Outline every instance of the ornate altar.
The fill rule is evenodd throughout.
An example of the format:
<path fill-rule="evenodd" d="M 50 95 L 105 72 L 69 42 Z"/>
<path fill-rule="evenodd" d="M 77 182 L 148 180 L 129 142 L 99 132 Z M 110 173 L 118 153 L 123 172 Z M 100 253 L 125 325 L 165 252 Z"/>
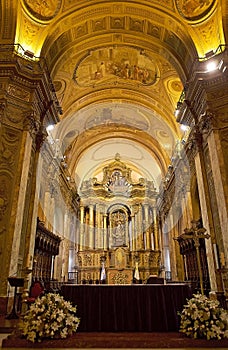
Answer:
<path fill-rule="evenodd" d="M 159 239 L 156 206 L 156 202 L 157 192 L 152 181 L 139 177 L 135 180 L 136 176 L 132 179 L 132 169 L 126 166 L 120 159 L 120 155 L 116 153 L 115 160 L 103 168 L 103 175 L 99 175 L 100 181 L 95 177 L 83 182 L 80 191 L 80 225 L 78 253 L 78 281 L 82 283 L 99 283 L 101 280 L 101 269 L 105 270 L 105 282 L 111 284 L 128 284 L 133 282 L 134 278 L 134 274 L 137 264 L 138 270 L 137 276 L 141 280 L 146 280 L 149 275 L 154 274 L 158 274 L 160 266 L 160 244 Z"/>

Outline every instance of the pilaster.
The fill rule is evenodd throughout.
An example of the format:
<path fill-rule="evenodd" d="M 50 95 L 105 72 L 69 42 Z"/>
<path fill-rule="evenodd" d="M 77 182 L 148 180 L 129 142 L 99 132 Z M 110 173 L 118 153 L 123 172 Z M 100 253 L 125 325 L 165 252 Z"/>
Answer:
<path fill-rule="evenodd" d="M 46 135 L 45 128 L 49 122 L 56 122 L 58 118 L 57 106 L 53 105 L 53 92 L 51 92 L 51 80 L 49 74 L 43 65 L 36 62 L 29 64 L 27 60 L 17 56 L 8 50 L 5 54 L 3 45 L 0 56 L 0 150 L 0 195 L 1 209 L 0 224 L 1 228 L 0 239 L 0 264 L 2 268 L 0 291 L 0 309 L 4 309 L 7 299 L 8 277 L 13 274 L 25 278 L 25 286 L 28 281 L 27 269 L 32 269 L 38 203 L 37 192 L 37 169 L 39 158 L 39 150 Z"/>
<path fill-rule="evenodd" d="M 187 125 L 192 129 L 186 144 L 186 149 L 190 160 L 194 160 L 200 201 L 200 208 L 203 224 L 211 238 L 206 241 L 207 259 L 210 277 L 211 289 L 220 292 L 227 292 L 227 210 L 228 206 L 227 201 L 228 195 L 227 182 L 228 176 L 227 153 L 227 127 L 228 97 L 227 93 L 228 87 L 228 73 L 226 68 L 228 61 L 228 52 L 225 50 L 219 54 L 204 61 L 196 61 L 191 71 L 189 80 L 185 86 L 183 101 L 179 105 L 179 114 L 177 120 L 182 124 Z M 206 69 L 206 65 L 211 61 L 217 62 L 217 68 L 210 72 Z M 217 256 L 217 248 L 221 256 Z M 219 266 L 217 265 L 220 257 Z"/>

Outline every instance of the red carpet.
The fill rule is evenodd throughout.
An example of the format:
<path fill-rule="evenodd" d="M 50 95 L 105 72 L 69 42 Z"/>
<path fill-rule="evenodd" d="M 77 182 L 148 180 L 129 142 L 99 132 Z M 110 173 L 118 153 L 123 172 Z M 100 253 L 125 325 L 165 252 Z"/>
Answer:
<path fill-rule="evenodd" d="M 39 343 L 33 343 L 19 337 L 12 335 L 3 341 L 2 347 L 5 348 L 68 348 L 213 348 L 211 349 L 220 348 L 228 348 L 228 339 L 216 340 L 192 339 L 184 336 L 183 334 L 174 332 L 168 333 L 130 333 L 124 332 L 120 333 L 96 332 L 92 332 L 88 333 L 84 332 L 78 332 L 71 337 L 66 339 L 60 339 L 46 340 Z"/>

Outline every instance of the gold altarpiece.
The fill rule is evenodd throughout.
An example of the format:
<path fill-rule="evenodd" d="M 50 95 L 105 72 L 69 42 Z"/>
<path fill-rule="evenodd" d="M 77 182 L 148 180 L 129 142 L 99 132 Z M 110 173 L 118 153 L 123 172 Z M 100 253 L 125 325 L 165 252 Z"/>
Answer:
<path fill-rule="evenodd" d="M 152 181 L 139 177 L 137 182 L 132 180 L 132 170 L 123 163 L 120 159 L 120 155 L 116 153 L 115 160 L 103 169 L 103 178 L 100 182 L 96 177 L 83 182 L 80 191 L 80 223 L 79 244 L 77 257 L 78 259 L 78 283 L 100 283 L 102 267 L 105 268 L 105 283 L 112 284 L 128 284 L 138 280 L 145 281 L 151 274 L 158 275 L 160 267 L 160 259 L 161 255 L 156 205 L 157 192 Z M 136 270 L 138 274 L 136 280 L 134 277 Z"/>

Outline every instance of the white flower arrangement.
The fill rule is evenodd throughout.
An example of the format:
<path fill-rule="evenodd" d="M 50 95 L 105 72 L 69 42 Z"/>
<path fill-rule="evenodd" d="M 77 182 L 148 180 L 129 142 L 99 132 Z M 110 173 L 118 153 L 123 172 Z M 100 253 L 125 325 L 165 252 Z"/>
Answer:
<path fill-rule="evenodd" d="M 199 293 L 196 294 L 193 294 L 193 296 L 184 307 L 182 312 L 178 314 L 181 316 L 180 325 L 180 332 L 185 333 L 188 337 L 197 338 L 216 339 L 228 338 L 228 312 L 219 306 L 219 301 L 211 299 Z"/>
<path fill-rule="evenodd" d="M 64 338 L 75 333 L 80 323 L 80 319 L 76 315 L 76 308 L 69 302 L 64 300 L 63 297 L 58 294 L 52 293 L 48 293 L 36 299 L 24 316 L 22 321 L 19 327 L 22 332 L 22 335 L 32 342 L 41 341 L 46 338 Z"/>

